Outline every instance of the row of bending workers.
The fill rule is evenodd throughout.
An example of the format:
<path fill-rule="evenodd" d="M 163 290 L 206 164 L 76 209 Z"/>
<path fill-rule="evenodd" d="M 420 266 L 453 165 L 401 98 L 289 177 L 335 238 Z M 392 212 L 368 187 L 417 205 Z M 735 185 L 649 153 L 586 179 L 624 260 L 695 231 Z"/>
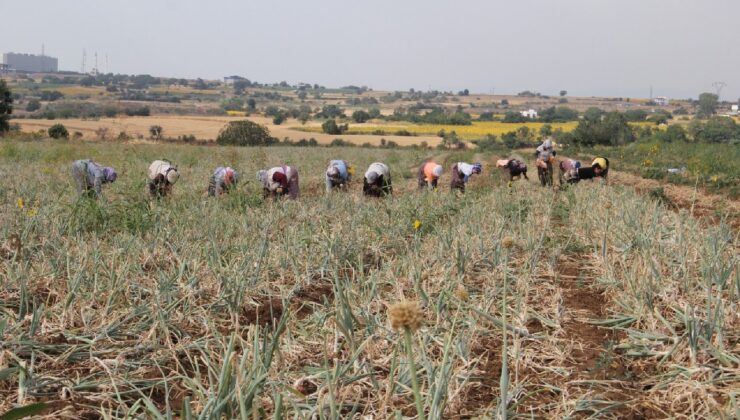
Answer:
<path fill-rule="evenodd" d="M 264 198 L 271 197 L 275 199 L 285 196 L 296 200 L 300 193 L 298 169 L 287 165 L 281 165 L 265 170 L 261 170 L 256 173 L 256 178 L 261 184 Z M 118 178 L 114 168 L 103 166 L 91 160 L 76 160 L 72 166 L 72 175 L 79 193 L 97 197 L 101 195 L 102 185 L 113 182 Z M 161 159 L 151 163 L 148 172 L 147 191 L 152 198 L 160 198 L 169 195 L 180 176 L 177 166 L 167 160 Z M 592 179 L 596 177 L 606 177 L 609 165 L 608 159 L 598 156 L 589 167 L 582 167 L 579 161 L 567 159 L 560 162 L 561 182 L 575 183 L 582 179 Z M 393 189 L 390 168 L 383 162 L 371 163 L 364 175 L 363 184 L 363 194 L 367 196 L 380 197 L 392 194 Z M 325 184 L 327 193 L 336 190 L 347 190 L 355 169 L 344 160 L 331 160 L 325 172 Z M 218 167 L 210 177 L 207 190 L 208 196 L 219 196 L 232 190 L 240 180 L 239 172 L 230 167 Z M 478 163 L 456 162 L 450 169 L 450 188 L 464 193 L 466 185 L 472 176 L 482 172 L 482 165 Z M 430 160 L 423 163 L 419 168 L 417 176 L 419 189 L 436 189 L 439 181 L 444 172 L 442 165 Z M 521 176 L 527 179 L 527 164 L 516 159 L 497 160 L 497 166 L 508 171 L 511 179 Z M 538 150 L 538 167 L 542 158 L 551 163 L 555 153 L 552 149 L 552 142 L 548 140 Z"/>

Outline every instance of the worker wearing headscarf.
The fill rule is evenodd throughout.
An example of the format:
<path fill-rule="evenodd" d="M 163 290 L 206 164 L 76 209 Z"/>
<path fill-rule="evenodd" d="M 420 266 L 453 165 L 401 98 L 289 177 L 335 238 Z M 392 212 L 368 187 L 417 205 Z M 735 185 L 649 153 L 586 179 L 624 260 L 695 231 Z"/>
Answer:
<path fill-rule="evenodd" d="M 117 172 L 111 167 L 104 167 L 90 159 L 78 160 L 73 163 L 71 171 L 71 175 L 75 181 L 78 192 L 82 195 L 85 194 L 96 198 L 102 196 L 102 184 L 113 183 L 117 178 Z"/>
<path fill-rule="evenodd" d="M 298 171 L 294 168 L 286 165 L 282 165 L 268 170 L 261 170 L 257 172 L 257 179 L 263 184 L 263 195 L 266 199 L 269 195 L 274 199 L 287 195 L 292 199 L 297 199 L 299 195 L 299 182 Z"/>
<path fill-rule="evenodd" d="M 510 177 L 510 181 L 512 181 L 516 178 L 522 176 L 528 180 L 527 173 L 527 165 L 523 162 L 519 160 L 515 159 L 501 159 L 497 161 L 496 166 L 505 170 L 508 171 Z"/>
<path fill-rule="evenodd" d="M 590 167 L 582 167 L 578 169 L 578 180 L 588 179 L 592 179 L 598 177 L 606 178 L 608 174 L 609 162 L 607 158 L 601 157 L 595 158 Z"/>
<path fill-rule="evenodd" d="M 385 163 L 375 162 L 370 165 L 364 176 L 363 194 L 366 195 L 378 197 L 384 196 L 392 194 L 392 187 L 391 176 L 389 168 Z"/>
<path fill-rule="evenodd" d="M 578 182 L 579 178 L 578 172 L 581 167 L 581 162 L 577 160 L 571 159 L 564 159 L 559 163 L 560 173 L 560 184 L 562 185 L 565 183 L 572 184 Z"/>
<path fill-rule="evenodd" d="M 239 180 L 239 173 L 230 167 L 218 167 L 210 178 L 209 182 L 208 191 L 208 196 L 219 196 L 228 192 L 235 187 Z"/>
<path fill-rule="evenodd" d="M 345 189 L 351 179 L 350 168 L 346 162 L 342 160 L 331 160 L 325 173 L 326 192 L 330 192 L 335 188 Z"/>
<path fill-rule="evenodd" d="M 418 173 L 418 183 L 419 189 L 429 188 L 431 191 L 437 187 L 438 181 L 443 172 L 443 167 L 435 162 L 433 161 L 427 161 L 420 166 Z"/>
<path fill-rule="evenodd" d="M 171 162 L 163 160 L 154 160 L 149 167 L 148 176 L 149 180 L 148 187 L 149 194 L 153 197 L 160 198 L 165 196 L 172 192 L 173 185 L 176 183 L 179 178 L 179 173 L 176 166 L 174 166 Z"/>
<path fill-rule="evenodd" d="M 541 145 L 537 147 L 536 151 L 537 165 L 541 167 L 540 161 L 547 162 L 554 158 L 557 154 L 555 150 L 554 151 L 554 146 L 552 140 L 548 138 Z"/>
<path fill-rule="evenodd" d="M 470 164 L 465 162 L 456 162 L 451 169 L 451 189 L 454 190 L 456 189 L 462 192 L 465 192 L 465 187 L 470 178 L 474 174 L 480 174 L 482 171 L 482 165 L 479 163 Z"/>

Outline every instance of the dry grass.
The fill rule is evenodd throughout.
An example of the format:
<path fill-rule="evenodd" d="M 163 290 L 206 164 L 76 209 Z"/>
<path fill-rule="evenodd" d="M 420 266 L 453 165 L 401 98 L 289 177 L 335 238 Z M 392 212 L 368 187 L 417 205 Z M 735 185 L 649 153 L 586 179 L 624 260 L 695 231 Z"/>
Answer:
<path fill-rule="evenodd" d="M 731 418 L 738 413 L 739 335 L 738 235 L 722 224 L 706 224 L 684 212 L 675 212 L 627 187 L 586 182 L 558 193 L 522 181 L 506 188 L 506 179 L 493 169 L 473 178 L 466 194 L 417 192 L 413 173 L 425 153 L 414 151 L 362 149 L 235 148 L 99 144 L 5 143 L 0 148 L 0 173 L 6 181 L 1 188 L 5 204 L 0 210 L 0 235 L 20 234 L 23 250 L 20 260 L 0 260 L 0 370 L 0 410 L 39 401 L 48 402 L 47 417 L 111 417 L 314 418 L 414 416 L 420 403 L 428 418 L 516 416 L 521 417 Z M 356 180 L 348 193 L 324 196 L 321 176 L 329 158 L 344 158 L 360 169 L 377 160 L 391 165 L 395 196 L 386 200 L 364 200 Z M 120 180 L 106 188 L 102 203 L 75 202 L 67 174 L 71 159 L 90 156 L 119 168 Z M 250 173 L 282 161 L 300 170 L 303 196 L 298 202 L 263 202 Z M 182 176 L 171 199 L 151 204 L 140 199 L 147 162 L 166 156 L 180 165 Z M 212 169 L 226 163 L 247 175 L 236 193 L 217 201 L 202 196 Z M 410 319 L 422 328 L 409 337 L 410 358 L 400 331 L 393 331 L 386 308 L 403 300 L 418 302 Z M 432 156 L 440 162 L 481 159 L 491 168 L 498 156 L 466 154 Z M 418 398 L 414 398 L 412 375 L 418 380 Z M 24 197 L 23 210 L 14 203 Z"/>

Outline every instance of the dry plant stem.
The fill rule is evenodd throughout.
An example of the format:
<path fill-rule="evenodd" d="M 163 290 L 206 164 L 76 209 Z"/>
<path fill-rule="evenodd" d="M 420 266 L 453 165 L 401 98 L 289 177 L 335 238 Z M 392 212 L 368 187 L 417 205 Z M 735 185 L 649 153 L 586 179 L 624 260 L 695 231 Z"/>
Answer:
<path fill-rule="evenodd" d="M 421 420 L 425 419 L 424 407 L 417 379 L 417 372 L 415 364 L 412 343 L 412 334 L 408 327 L 404 327 L 403 330 L 409 364 L 410 375 L 412 383 L 412 388 L 414 393 L 414 397 L 417 410 L 418 418 Z"/>

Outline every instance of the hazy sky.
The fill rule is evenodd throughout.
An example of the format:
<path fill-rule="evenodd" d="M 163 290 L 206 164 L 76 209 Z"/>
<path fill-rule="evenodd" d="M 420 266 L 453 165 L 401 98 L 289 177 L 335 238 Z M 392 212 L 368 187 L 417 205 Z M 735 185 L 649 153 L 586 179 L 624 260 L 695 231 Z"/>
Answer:
<path fill-rule="evenodd" d="M 40 52 L 42 42 L 48 54 L 59 58 L 60 70 L 81 70 L 83 48 L 87 49 L 89 71 L 97 51 L 100 70 L 105 71 L 106 53 L 110 73 L 146 73 L 159 76 L 218 78 L 237 74 L 261 82 L 309 82 L 334 87 L 345 85 L 365 85 L 382 90 L 432 89 L 457 91 L 466 88 L 474 92 L 515 93 L 526 89 L 554 95 L 563 88 L 573 95 L 648 97 L 652 86 L 654 95 L 680 98 L 697 97 L 700 92 L 713 91 L 712 82 L 726 81 L 721 99 L 736 101 L 740 95 L 740 0 L 378 0 L 372 1 L 330 0 L 250 1 L 217 0 L 0 0 L 3 34 L 0 38 L 0 52 Z"/>

